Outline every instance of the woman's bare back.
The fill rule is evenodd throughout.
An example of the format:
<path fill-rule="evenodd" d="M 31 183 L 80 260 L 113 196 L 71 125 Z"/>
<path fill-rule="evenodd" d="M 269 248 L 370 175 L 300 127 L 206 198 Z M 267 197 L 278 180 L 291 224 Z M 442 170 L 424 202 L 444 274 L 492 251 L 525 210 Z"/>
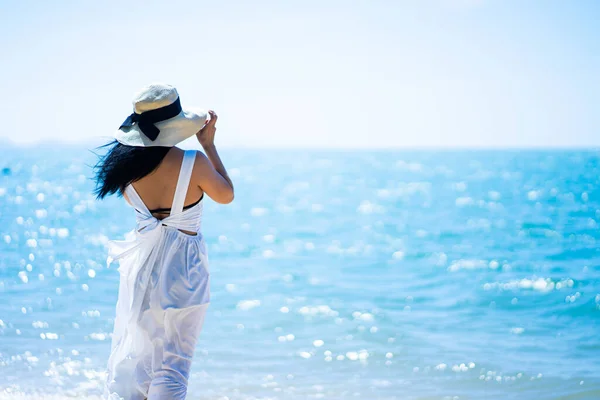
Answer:
<path fill-rule="evenodd" d="M 149 210 L 162 209 L 170 209 L 175 192 L 184 152 L 177 147 L 173 147 L 166 155 L 157 168 L 151 173 L 132 184 L 134 188 L 142 200 Z M 188 188 L 185 199 L 184 205 L 189 205 L 198 201 L 203 195 L 203 190 L 192 180 Z M 170 212 L 164 212 L 153 213 L 153 215 L 159 219 L 165 218 Z M 130 200 L 124 195 L 127 201 Z"/>

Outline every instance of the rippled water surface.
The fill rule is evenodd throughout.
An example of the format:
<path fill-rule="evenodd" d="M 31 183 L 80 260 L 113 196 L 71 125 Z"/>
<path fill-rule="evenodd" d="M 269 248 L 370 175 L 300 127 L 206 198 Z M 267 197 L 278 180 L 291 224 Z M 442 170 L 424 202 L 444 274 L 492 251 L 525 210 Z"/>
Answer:
<path fill-rule="evenodd" d="M 197 399 L 600 399 L 600 223 L 599 156 L 593 151 L 464 151 L 458 152 L 398 151 L 283 151 L 231 150 L 222 153 L 236 187 L 236 201 L 227 207 L 206 201 L 203 231 L 209 248 L 212 285 L 212 301 L 195 357 L 188 398 Z M 5 148 L 0 149 L 0 254 L 0 399 L 99 397 L 110 343 L 118 281 L 117 270 L 105 268 L 105 243 L 133 228 L 133 211 L 118 197 L 96 203 L 92 195 L 91 169 L 95 157 L 84 148 Z"/>

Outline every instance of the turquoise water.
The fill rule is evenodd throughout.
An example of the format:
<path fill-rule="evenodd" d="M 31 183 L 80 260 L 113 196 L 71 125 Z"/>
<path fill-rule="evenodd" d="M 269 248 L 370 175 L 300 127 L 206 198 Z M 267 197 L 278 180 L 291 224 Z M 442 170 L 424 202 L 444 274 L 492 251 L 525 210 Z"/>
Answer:
<path fill-rule="evenodd" d="M 206 201 L 203 230 L 210 253 L 212 302 L 196 354 L 188 399 L 600 399 L 600 202 L 598 153 L 590 151 L 288 151 L 228 150 L 222 154 L 236 187 L 236 201 L 227 207 Z M 105 242 L 133 228 L 134 214 L 122 199 L 93 200 L 90 166 L 95 158 L 83 146 L 58 148 L 2 148 L 0 156 L 0 182 L 0 399 L 60 398 L 69 397 L 96 398 L 100 393 L 104 367 L 109 350 L 118 278 L 117 270 L 105 268 Z"/>

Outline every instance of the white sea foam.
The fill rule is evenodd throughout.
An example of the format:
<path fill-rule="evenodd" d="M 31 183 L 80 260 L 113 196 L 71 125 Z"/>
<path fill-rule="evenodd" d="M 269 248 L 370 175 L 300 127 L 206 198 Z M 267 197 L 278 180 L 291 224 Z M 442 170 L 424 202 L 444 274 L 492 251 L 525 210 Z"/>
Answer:
<path fill-rule="evenodd" d="M 485 283 L 483 286 L 484 290 L 500 289 L 501 290 L 514 290 L 518 289 L 531 290 L 543 292 L 573 287 L 574 283 L 573 279 L 568 279 L 557 281 L 553 280 L 550 278 L 533 278 L 531 279 L 526 278 L 518 280 L 514 280 L 507 282 L 497 282 Z"/>
<path fill-rule="evenodd" d="M 268 210 L 267 208 L 255 207 L 250 210 L 251 217 L 252 216 L 257 217 L 261 217 L 266 215 L 268 214 Z"/>
<path fill-rule="evenodd" d="M 384 210 L 382 206 L 375 203 L 373 203 L 369 201 L 364 201 L 358 206 L 357 211 L 362 214 L 367 214 L 380 213 Z"/>
<path fill-rule="evenodd" d="M 468 197 L 460 197 L 455 200 L 455 202 L 456 206 L 461 207 L 472 205 L 474 204 L 474 199 L 470 197 L 466 196 Z"/>
<path fill-rule="evenodd" d="M 305 306 L 301 307 L 298 311 L 301 315 L 310 316 L 324 315 L 325 316 L 336 317 L 339 313 L 331 308 L 327 305 L 320 305 L 316 306 Z"/>
<path fill-rule="evenodd" d="M 455 272 L 455 271 L 464 270 L 480 269 L 487 268 L 489 264 L 487 261 L 478 259 L 462 259 L 452 262 L 448 269 L 448 271 Z"/>
<path fill-rule="evenodd" d="M 46 209 L 36 209 L 35 212 L 36 218 L 41 219 L 46 218 L 48 214 Z"/>
<path fill-rule="evenodd" d="M 415 162 L 407 162 L 403 160 L 398 160 L 395 165 L 398 169 L 404 170 L 412 172 L 419 172 L 423 170 L 423 165 L 419 163 Z"/>
<path fill-rule="evenodd" d="M 69 229 L 67 228 L 58 228 L 56 231 L 57 236 L 60 238 L 65 238 L 69 236 Z"/>
<path fill-rule="evenodd" d="M 261 301 L 256 299 L 254 300 L 243 300 L 238 302 L 236 308 L 240 310 L 245 311 L 255 308 L 261 305 Z"/>

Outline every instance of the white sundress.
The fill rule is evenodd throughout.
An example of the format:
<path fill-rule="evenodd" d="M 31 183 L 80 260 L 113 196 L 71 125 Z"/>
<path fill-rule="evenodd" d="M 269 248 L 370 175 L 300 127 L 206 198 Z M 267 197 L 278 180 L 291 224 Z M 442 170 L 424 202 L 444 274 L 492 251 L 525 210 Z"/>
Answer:
<path fill-rule="evenodd" d="M 187 391 L 187 383 L 196 343 L 204 322 L 205 314 L 210 300 L 208 258 L 205 243 L 200 231 L 203 201 L 183 211 L 186 195 L 195 159 L 195 151 L 185 151 L 177 184 L 170 215 L 162 220 L 154 218 L 131 184 L 127 186 L 126 193 L 136 212 L 137 228 L 126 235 L 126 240 L 109 242 L 108 265 L 114 260 L 119 260 L 120 280 L 111 352 L 108 362 L 104 398 L 112 400 L 131 400 L 184 399 Z M 198 232 L 195 237 L 179 230 Z"/>

